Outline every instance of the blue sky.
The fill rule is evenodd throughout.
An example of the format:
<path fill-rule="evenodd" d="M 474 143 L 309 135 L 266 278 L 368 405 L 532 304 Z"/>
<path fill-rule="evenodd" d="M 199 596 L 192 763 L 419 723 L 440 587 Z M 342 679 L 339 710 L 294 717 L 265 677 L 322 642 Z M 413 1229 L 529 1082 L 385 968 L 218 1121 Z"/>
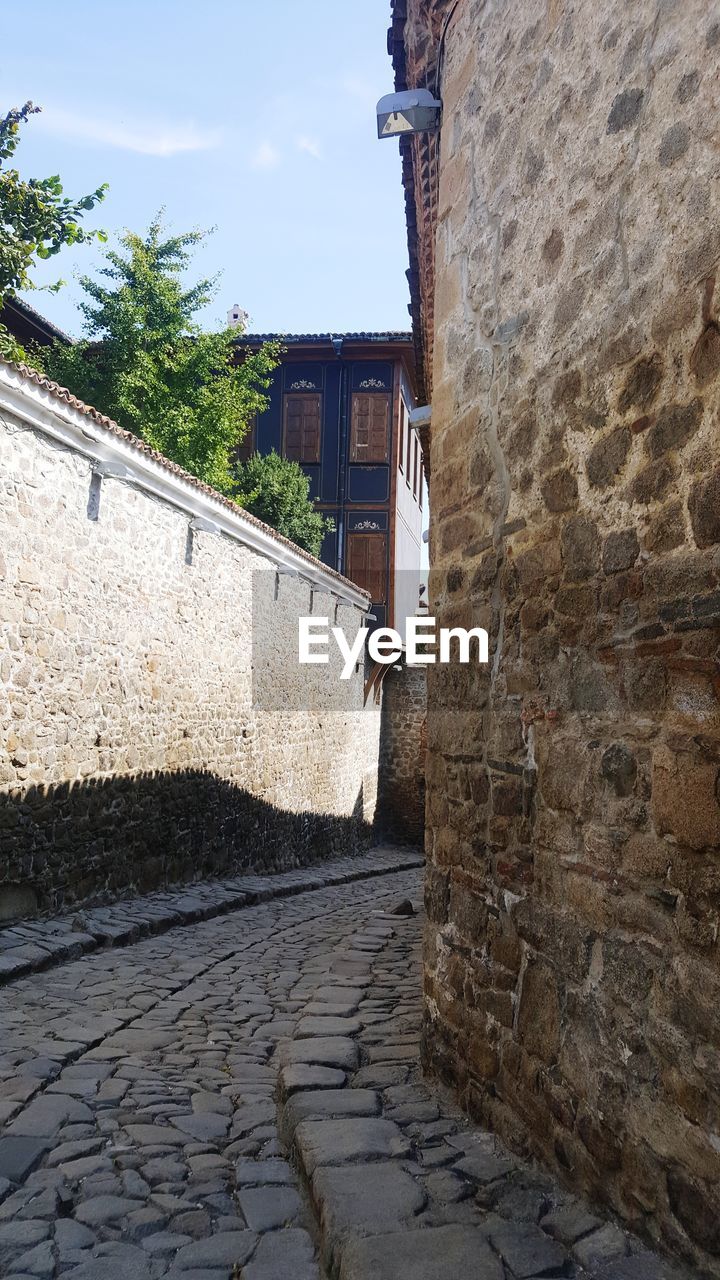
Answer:
<path fill-rule="evenodd" d="M 76 198 L 107 180 L 111 190 L 91 221 L 113 234 L 127 227 L 142 231 L 161 205 L 173 230 L 216 227 L 215 233 L 197 254 L 197 274 L 223 272 L 217 297 L 202 318 L 208 327 L 224 322 L 226 310 L 236 301 L 250 313 L 252 330 L 294 332 L 409 328 L 404 213 L 397 142 L 375 139 L 375 100 L 392 89 L 392 68 L 385 48 L 390 0 L 204 0 L 64 0 L 34 0 L 32 26 L 38 36 L 0 49 L 0 106 L 3 111 L 30 98 L 44 110 L 27 125 L 15 159 L 24 177 L 60 173 L 67 194 Z M 100 259 L 100 249 L 86 246 L 65 251 L 35 274 L 38 284 L 62 276 L 69 283 L 57 296 L 35 292 L 27 300 L 74 336 L 80 333 L 78 273 L 91 272 Z"/>

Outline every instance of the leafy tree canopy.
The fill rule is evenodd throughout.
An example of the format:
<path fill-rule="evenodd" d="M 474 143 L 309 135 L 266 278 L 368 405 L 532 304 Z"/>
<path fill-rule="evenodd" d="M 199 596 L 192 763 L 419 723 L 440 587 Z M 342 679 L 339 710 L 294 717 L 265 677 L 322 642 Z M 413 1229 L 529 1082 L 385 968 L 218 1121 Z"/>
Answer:
<path fill-rule="evenodd" d="M 28 102 L 21 108 L 10 110 L 0 121 L 0 302 L 19 291 L 33 288 L 30 273 L 36 259 L 47 259 L 58 253 L 62 247 L 94 239 L 106 239 L 100 230 L 89 231 L 80 225 L 83 216 L 104 198 L 108 184 L 102 185 L 93 193 L 75 201 L 63 196 L 63 187 L 57 175 L 42 179 L 23 179 L 17 170 L 7 166 L 19 145 L 21 125 L 41 109 Z M 22 358 L 25 354 L 4 327 L 0 325 L 0 354 L 12 359 Z M 56 290 L 64 282 L 58 281 L 51 289 Z"/>
<path fill-rule="evenodd" d="M 100 281 L 85 277 L 79 282 L 87 298 L 81 305 L 87 339 L 68 347 L 58 343 L 40 355 L 48 374 L 206 483 L 228 496 L 235 497 L 237 484 L 233 471 L 233 456 L 255 415 L 267 406 L 265 394 L 280 351 L 279 344 L 268 344 L 235 364 L 237 328 L 213 333 L 203 332 L 193 317 L 211 300 L 216 281 L 205 279 L 185 289 L 181 278 L 196 247 L 208 233 L 197 231 L 167 237 L 159 215 L 144 237 L 128 231 L 120 239 L 121 251 L 108 250 Z"/>
<path fill-rule="evenodd" d="M 298 463 L 282 458 L 274 451 L 265 456 L 256 454 L 247 461 L 237 464 L 237 481 L 242 494 L 238 499 L 247 510 L 276 529 L 279 533 L 318 557 L 324 535 L 334 529 L 334 522 L 317 512 L 309 496 L 310 482 Z"/>

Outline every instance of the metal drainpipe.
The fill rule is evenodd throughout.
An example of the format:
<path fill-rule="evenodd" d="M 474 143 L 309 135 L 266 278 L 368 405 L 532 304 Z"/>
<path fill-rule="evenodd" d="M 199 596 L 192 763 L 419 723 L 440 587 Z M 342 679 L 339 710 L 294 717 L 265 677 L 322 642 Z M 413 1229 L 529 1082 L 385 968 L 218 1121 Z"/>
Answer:
<path fill-rule="evenodd" d="M 345 527 L 345 503 L 347 452 L 347 385 L 348 371 L 343 364 L 340 374 L 339 433 L 338 513 L 337 548 L 337 571 L 341 573 L 345 572 L 343 561 L 344 555 Z M 333 348 L 338 359 L 342 361 L 343 338 L 332 339 Z"/>

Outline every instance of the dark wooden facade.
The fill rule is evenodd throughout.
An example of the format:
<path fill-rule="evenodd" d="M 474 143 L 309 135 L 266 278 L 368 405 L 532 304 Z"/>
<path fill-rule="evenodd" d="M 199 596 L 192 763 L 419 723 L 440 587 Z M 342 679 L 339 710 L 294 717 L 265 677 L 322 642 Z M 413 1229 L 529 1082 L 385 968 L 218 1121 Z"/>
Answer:
<path fill-rule="evenodd" d="M 269 393 L 269 408 L 258 419 L 241 453 L 276 451 L 300 464 L 310 480 L 311 494 L 319 510 L 334 519 L 335 532 L 326 536 L 321 553 L 322 560 L 371 592 L 376 625 L 396 625 L 418 605 L 413 573 L 419 584 L 422 516 L 422 455 L 417 434 L 409 429 L 408 416 L 415 404 L 413 342 L 409 333 L 328 335 L 247 335 L 237 341 L 240 349 L 256 347 L 270 338 L 280 338 L 285 349 Z"/>

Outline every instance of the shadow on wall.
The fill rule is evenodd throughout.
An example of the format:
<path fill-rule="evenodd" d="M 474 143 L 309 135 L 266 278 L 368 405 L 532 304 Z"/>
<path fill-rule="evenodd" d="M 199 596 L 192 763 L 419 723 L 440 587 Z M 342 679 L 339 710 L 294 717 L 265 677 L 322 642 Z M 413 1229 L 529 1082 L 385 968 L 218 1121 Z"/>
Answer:
<path fill-rule="evenodd" d="M 168 773 L 141 773 L 30 788 L 26 791 L 0 794 L 0 920 L 60 910 L 69 905 L 113 900 L 127 892 L 142 892 L 176 883 L 244 870 L 280 872 L 335 856 L 354 854 L 369 843 L 371 828 L 364 818 L 362 786 L 351 815 L 284 811 L 233 783 L 201 769 Z"/>

